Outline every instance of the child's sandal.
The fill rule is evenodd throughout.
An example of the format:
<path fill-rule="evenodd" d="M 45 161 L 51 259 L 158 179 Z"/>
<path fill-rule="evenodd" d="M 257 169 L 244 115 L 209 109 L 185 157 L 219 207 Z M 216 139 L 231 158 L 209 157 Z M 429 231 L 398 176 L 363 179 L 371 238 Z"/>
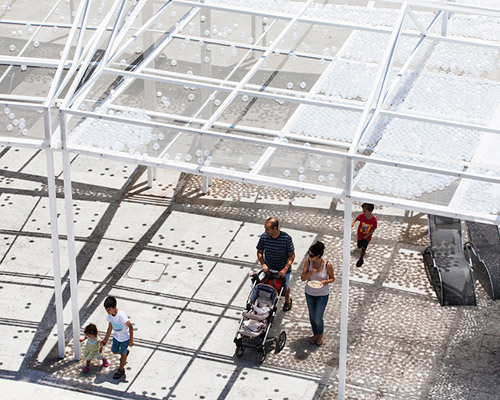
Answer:
<path fill-rule="evenodd" d="M 103 367 L 109 367 L 109 363 L 106 358 L 105 360 L 104 358 L 103 363 Z"/>
<path fill-rule="evenodd" d="M 87 366 L 85 366 L 82 371 L 84 374 L 88 373 L 89 371 L 89 367 Z"/>

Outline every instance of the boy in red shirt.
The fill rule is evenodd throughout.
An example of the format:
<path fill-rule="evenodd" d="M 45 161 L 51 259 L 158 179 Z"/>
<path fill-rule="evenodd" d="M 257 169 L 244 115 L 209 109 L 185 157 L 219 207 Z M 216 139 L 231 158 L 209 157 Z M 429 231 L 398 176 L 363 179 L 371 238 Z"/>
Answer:
<path fill-rule="evenodd" d="M 356 264 L 357 267 L 361 267 L 364 261 L 363 258 L 365 254 L 366 250 L 374 232 L 377 226 L 377 221 L 375 217 L 372 213 L 374 209 L 374 204 L 364 203 L 363 202 L 362 207 L 363 213 L 357 216 L 352 223 L 352 228 L 358 220 L 359 224 L 357 232 L 357 247 L 361 249 L 360 257 Z"/>

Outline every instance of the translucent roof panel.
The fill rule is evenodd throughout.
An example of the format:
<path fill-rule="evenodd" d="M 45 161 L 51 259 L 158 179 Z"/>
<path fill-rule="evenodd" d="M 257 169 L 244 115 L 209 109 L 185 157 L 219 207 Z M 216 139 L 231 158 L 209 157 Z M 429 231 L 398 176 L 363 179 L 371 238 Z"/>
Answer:
<path fill-rule="evenodd" d="M 426 211 L 460 215 L 492 221 L 500 219 L 496 205 L 475 200 L 480 192 L 495 200 L 500 182 L 500 170 L 489 150 L 500 136 L 500 6 L 495 2 L 468 0 L 431 2 L 388 0 L 367 1 L 277 0 L 231 0 L 117 1 L 45 2 L 38 13 L 20 12 L 30 1 L 5 6 L 0 26 L 0 36 L 5 44 L 0 51 L 0 104 L 9 112 L 0 113 L 0 123 L 4 127 L 1 144 L 24 146 L 29 139 L 46 140 L 55 148 L 61 147 L 67 132 L 69 151 L 206 175 L 334 196 L 377 202 Z M 44 125 L 43 110 L 50 110 L 51 124 Z M 60 115 L 68 125 L 60 129 Z"/>

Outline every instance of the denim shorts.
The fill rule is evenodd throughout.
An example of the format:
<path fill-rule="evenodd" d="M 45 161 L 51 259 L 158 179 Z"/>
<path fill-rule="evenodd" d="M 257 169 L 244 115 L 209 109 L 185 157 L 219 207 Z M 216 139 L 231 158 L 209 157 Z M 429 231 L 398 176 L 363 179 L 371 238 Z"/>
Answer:
<path fill-rule="evenodd" d="M 291 272 L 287 272 L 285 275 L 285 290 L 289 288 L 289 284 L 290 280 Z"/>
<path fill-rule="evenodd" d="M 129 340 L 128 340 L 121 342 L 120 342 L 114 338 L 113 337 L 113 341 L 111 349 L 112 353 L 118 353 L 118 352 L 122 355 L 126 354 L 129 344 Z"/>

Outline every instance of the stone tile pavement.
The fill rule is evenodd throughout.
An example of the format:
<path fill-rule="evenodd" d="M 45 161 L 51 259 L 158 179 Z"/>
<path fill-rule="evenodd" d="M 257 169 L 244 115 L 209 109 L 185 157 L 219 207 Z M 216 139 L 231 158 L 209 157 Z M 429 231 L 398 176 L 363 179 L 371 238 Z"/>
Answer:
<path fill-rule="evenodd" d="M 96 398 L 201 399 L 336 399 L 337 395 L 343 205 L 331 199 L 215 179 L 208 195 L 199 194 L 200 178 L 159 170 L 154 188 L 147 188 L 145 169 L 76 155 L 73 159 L 74 207 L 81 326 L 94 321 L 103 332 L 106 327 L 103 300 L 110 294 L 118 298 L 118 307 L 126 312 L 135 327 L 136 346 L 132 347 L 125 378 L 117 382 L 111 378 L 119 360 L 106 349 L 111 364 L 108 370 L 94 363 L 89 374 L 81 374 L 82 362 L 74 361 L 72 354 L 71 309 L 65 237 L 65 219 L 61 175 L 58 181 L 58 205 L 61 240 L 66 356 L 62 361 L 57 354 L 50 227 L 46 182 L 44 178 L 44 155 L 34 150 L 0 148 L 0 332 L 0 385 L 6 398 L 47 398 L 59 395 L 76 399 Z M 420 253 L 427 244 L 426 215 L 378 207 L 379 226 L 362 268 L 354 267 L 357 253 L 354 247 L 351 274 L 347 385 L 347 399 L 500 399 L 498 378 L 500 371 L 500 309 L 478 285 L 478 307 L 441 307 L 427 279 Z M 258 268 L 255 246 L 267 216 L 277 216 L 283 229 L 292 235 L 296 246 L 292 293 L 294 304 L 292 312 L 279 314 L 277 328 L 287 331 L 287 344 L 279 354 L 271 349 L 263 365 L 256 364 L 256 353 L 248 349 L 241 358 L 236 358 L 233 339 L 250 287 L 247 275 Z M 334 264 L 336 276 L 327 310 L 325 343 L 320 348 L 307 344 L 310 328 L 299 272 L 309 245 L 320 239 L 327 245 L 326 257 Z"/>

